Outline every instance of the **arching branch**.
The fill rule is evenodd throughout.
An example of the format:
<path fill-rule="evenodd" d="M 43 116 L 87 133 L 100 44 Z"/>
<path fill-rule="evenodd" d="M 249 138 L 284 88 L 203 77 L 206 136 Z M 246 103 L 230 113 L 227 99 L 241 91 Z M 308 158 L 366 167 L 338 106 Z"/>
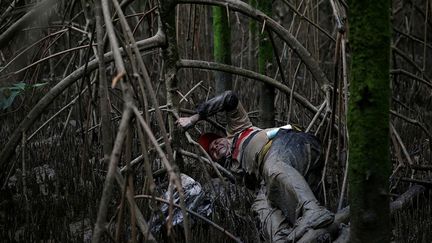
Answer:
<path fill-rule="evenodd" d="M 320 84 L 321 88 L 326 88 L 330 82 L 316 61 L 309 52 L 290 32 L 274 20 L 260 11 L 252 7 L 246 3 L 239 0 L 177 0 L 178 3 L 191 3 L 213 5 L 225 6 L 229 8 L 234 11 L 240 12 L 260 22 L 272 31 L 274 32 L 292 48 L 295 53 L 297 53 L 300 58 L 304 63 L 309 70 L 316 81 Z"/>
<path fill-rule="evenodd" d="M 276 80 L 264 75 L 248 70 L 229 65 L 212 62 L 203 61 L 195 60 L 189 60 L 183 59 L 178 62 L 178 68 L 197 68 L 201 69 L 214 70 L 228 72 L 234 74 L 243 76 L 248 78 L 257 80 L 271 85 L 283 92 L 289 94 L 293 91 L 290 88 Z M 293 96 L 295 100 L 301 104 L 306 108 L 313 113 L 315 113 L 318 111 L 317 107 L 310 103 L 307 99 L 296 92 L 293 92 Z"/>
<path fill-rule="evenodd" d="M 23 16 L 11 26 L 0 35 L 0 47 L 3 48 L 16 34 L 18 32 L 27 25 L 31 22 L 35 20 L 40 15 L 44 12 L 51 7 L 55 6 L 57 1 L 51 0 L 47 0 L 37 5 L 31 10 Z"/>
<path fill-rule="evenodd" d="M 7 143 L 3 148 L 0 155 L 0 168 L 3 170 L 6 163 L 10 158 L 19 142 L 23 131 L 26 131 L 36 120 L 41 114 L 53 101 L 59 95 L 67 88 L 84 75 L 94 70 L 98 67 L 98 63 L 97 59 L 94 59 L 87 64 L 85 68 L 85 64 L 70 74 L 51 89 L 33 108 L 15 130 Z M 165 40 L 165 35 L 161 32 L 157 32 L 156 36 L 137 42 L 137 44 L 141 50 L 155 48 L 164 44 Z M 113 62 L 113 56 L 112 52 L 109 52 L 104 55 L 104 62 Z"/>

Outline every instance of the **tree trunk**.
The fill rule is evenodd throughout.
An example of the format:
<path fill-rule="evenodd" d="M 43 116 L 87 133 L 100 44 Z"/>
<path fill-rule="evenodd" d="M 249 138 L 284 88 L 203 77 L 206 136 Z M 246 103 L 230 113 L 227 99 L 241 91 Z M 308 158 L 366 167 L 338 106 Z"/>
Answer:
<path fill-rule="evenodd" d="M 350 192 L 351 220 L 351 242 L 390 242 L 390 228 L 388 188 L 388 180 L 390 171 L 389 148 L 389 98 L 390 92 L 389 79 L 390 31 L 390 21 L 389 17 L 390 1 L 352 0 L 350 4 L 350 21 L 352 56 L 352 77 L 350 85 L 350 95 L 348 121 L 348 125 L 350 136 L 349 180 Z"/>
<path fill-rule="evenodd" d="M 231 65 L 231 30 L 229 22 L 229 18 L 227 12 L 227 8 L 217 6 L 213 6 L 212 10 L 213 16 L 213 28 L 214 46 L 213 50 L 215 62 Z M 215 86 L 216 94 L 224 93 L 224 91 L 232 89 L 232 75 L 229 73 L 221 72 L 217 71 L 219 72 L 215 72 Z"/>
<path fill-rule="evenodd" d="M 275 89 L 271 86 L 263 83 L 260 93 L 260 98 L 259 103 L 261 119 L 261 127 L 265 128 L 274 126 L 275 114 L 274 109 Z M 259 44 L 258 65 L 259 73 L 269 76 L 271 72 L 273 52 L 271 43 L 267 32 L 262 32 L 259 37 Z M 267 15 L 271 17 L 272 9 L 272 1 L 264 0 L 258 0 L 258 9 Z"/>
<path fill-rule="evenodd" d="M 103 37 L 104 33 L 103 26 L 103 18 L 101 5 L 100 1 L 95 1 L 95 17 L 96 21 L 97 43 L 99 74 L 99 93 L 101 124 L 101 129 L 103 149 L 104 157 L 104 163 L 108 164 L 112 149 L 112 143 L 113 139 L 111 123 L 111 111 L 109 101 L 108 82 L 104 60 L 104 52 Z"/>
<path fill-rule="evenodd" d="M 256 53 L 257 41 L 257 21 L 251 18 L 249 18 L 249 31 L 248 50 L 249 48 L 248 55 L 248 59 L 249 69 L 253 71 L 257 71 L 257 57 Z M 256 0 L 249 0 L 249 5 L 253 6 L 257 6 Z"/>
<path fill-rule="evenodd" d="M 161 29 L 166 36 L 166 46 L 162 48 L 162 52 L 164 60 L 164 75 L 165 83 L 167 91 L 167 105 L 173 109 L 177 109 L 179 104 L 177 72 L 176 63 L 179 59 L 176 35 L 175 12 L 176 0 L 168 0 L 166 1 L 161 1 L 160 6 Z M 169 123 L 170 132 L 174 130 L 173 120 L 171 116 Z"/>
<path fill-rule="evenodd" d="M 179 108 L 178 81 L 177 76 L 177 69 L 176 64 L 179 60 L 176 32 L 176 13 L 175 9 L 177 2 L 176 0 L 165 0 L 160 2 L 160 23 L 162 32 L 165 33 L 166 37 L 167 45 L 162 48 L 162 52 L 165 66 L 165 71 L 164 76 L 166 91 L 167 104 L 177 115 Z M 185 146 L 186 140 L 185 136 L 180 129 L 176 129 L 174 122 L 175 119 L 171 114 L 168 118 L 169 128 L 170 134 L 172 134 L 172 144 L 173 149 L 177 150 L 180 148 Z M 177 178 L 180 178 L 180 171 L 184 171 L 184 162 L 182 156 L 176 156 L 175 163 L 171 162 Z M 184 217 L 183 228 L 184 226 L 185 242 L 189 242 L 190 238 L 190 234 L 189 221 L 188 217 Z M 182 205 L 183 215 L 187 215 L 184 209 L 184 201 L 182 189 L 176 189 L 179 191 L 180 199 L 180 204 Z M 180 184 L 176 184 L 177 188 L 180 188 Z"/>

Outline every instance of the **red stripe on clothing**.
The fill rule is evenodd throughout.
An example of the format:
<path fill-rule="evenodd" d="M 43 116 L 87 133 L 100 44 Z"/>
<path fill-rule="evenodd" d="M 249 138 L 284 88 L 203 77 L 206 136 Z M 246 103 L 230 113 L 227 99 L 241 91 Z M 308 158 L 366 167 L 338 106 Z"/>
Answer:
<path fill-rule="evenodd" d="M 238 159 L 237 157 L 239 153 L 239 149 L 240 145 L 245 138 L 254 130 L 251 126 L 250 128 L 248 128 L 242 132 L 241 133 L 234 146 L 234 150 L 233 153 L 232 158 L 238 161 Z"/>

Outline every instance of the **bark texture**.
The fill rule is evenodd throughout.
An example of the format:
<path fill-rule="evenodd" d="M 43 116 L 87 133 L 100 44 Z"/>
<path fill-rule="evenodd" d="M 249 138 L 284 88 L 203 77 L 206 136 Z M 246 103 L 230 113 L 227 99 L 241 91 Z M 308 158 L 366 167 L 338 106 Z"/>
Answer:
<path fill-rule="evenodd" d="M 349 183 L 350 187 L 351 225 L 351 242 L 390 242 L 390 229 L 388 187 L 388 181 L 390 169 L 389 152 L 389 101 L 390 89 L 389 82 L 390 20 L 389 15 L 390 1 L 350 0 L 351 46 L 353 51 L 352 64 L 352 77 L 350 85 L 350 95 L 348 121 L 348 126 L 350 133 Z"/>
<path fill-rule="evenodd" d="M 257 55 L 256 51 L 257 43 L 257 23 L 258 22 L 253 19 L 249 19 L 249 27 L 248 54 L 248 59 L 249 69 L 253 71 L 257 71 Z M 251 6 L 255 6 L 257 5 L 256 0 L 249 0 L 249 5 Z"/>
<path fill-rule="evenodd" d="M 270 85 L 266 84 L 262 84 L 262 87 L 260 91 L 260 99 L 259 103 L 261 119 L 261 127 L 274 127 L 275 113 L 274 101 L 275 97 L 275 89 Z M 258 65 L 259 73 L 270 76 L 272 67 L 273 53 L 272 46 L 267 32 L 262 32 L 259 36 L 259 42 Z M 263 0 L 259 0 L 257 8 L 269 17 L 272 13 L 272 1 Z"/>
<path fill-rule="evenodd" d="M 228 9 L 223 7 L 215 6 L 212 8 L 213 18 L 213 32 L 214 46 L 213 50 L 214 56 L 214 60 L 217 62 L 229 65 L 231 65 L 231 30 L 229 22 Z M 215 86 L 216 94 L 224 93 L 224 91 L 232 89 L 232 75 L 228 73 L 222 72 L 215 72 Z"/>

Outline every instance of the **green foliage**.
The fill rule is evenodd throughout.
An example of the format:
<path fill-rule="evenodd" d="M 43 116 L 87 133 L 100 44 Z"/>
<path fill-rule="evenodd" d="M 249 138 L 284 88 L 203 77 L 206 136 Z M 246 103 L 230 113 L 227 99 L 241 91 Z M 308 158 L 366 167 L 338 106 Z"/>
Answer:
<path fill-rule="evenodd" d="M 24 82 L 20 82 L 16 83 L 9 87 L 4 87 L 0 88 L 0 108 L 1 110 L 5 110 L 10 107 L 11 107 L 14 102 L 18 96 L 22 95 L 26 90 L 29 90 L 35 88 L 39 88 L 44 86 L 48 83 L 42 83 L 28 84 Z"/>

